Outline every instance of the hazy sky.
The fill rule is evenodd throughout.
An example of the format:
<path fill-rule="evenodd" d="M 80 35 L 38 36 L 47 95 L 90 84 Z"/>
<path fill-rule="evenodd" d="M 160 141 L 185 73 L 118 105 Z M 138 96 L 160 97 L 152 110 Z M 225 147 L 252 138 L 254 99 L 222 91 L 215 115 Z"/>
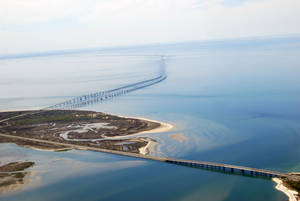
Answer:
<path fill-rule="evenodd" d="M 155 43 L 210 39 L 276 35 L 300 34 L 300 0 L 0 0 L 0 54 L 64 49 L 98 47 Z"/>

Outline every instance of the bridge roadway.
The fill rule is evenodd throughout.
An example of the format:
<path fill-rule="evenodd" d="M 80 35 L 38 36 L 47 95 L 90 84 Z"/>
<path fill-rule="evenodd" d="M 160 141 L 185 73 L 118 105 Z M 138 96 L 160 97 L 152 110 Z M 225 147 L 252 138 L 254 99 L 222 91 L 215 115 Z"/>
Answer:
<path fill-rule="evenodd" d="M 13 138 L 26 141 L 35 142 L 45 143 L 49 144 L 58 145 L 69 147 L 74 149 L 96 151 L 106 153 L 119 155 L 138 158 L 163 162 L 179 165 L 211 170 L 218 171 L 225 173 L 229 173 L 245 175 L 271 178 L 274 177 L 286 177 L 289 175 L 283 173 L 267 170 L 248 167 L 233 165 L 228 164 L 216 163 L 201 161 L 187 160 L 171 158 L 161 157 L 152 156 L 120 151 L 104 149 L 100 148 L 85 146 L 65 143 L 49 141 L 45 140 L 29 138 L 11 135 L 5 134 L 0 133 L 0 137 L 4 137 Z"/>
<path fill-rule="evenodd" d="M 130 92 L 150 86 L 158 83 L 166 79 L 165 66 L 164 56 L 161 56 L 160 65 L 160 71 L 159 75 L 151 79 L 146 80 L 130 84 L 110 90 L 97 92 L 76 97 L 49 107 L 44 108 L 42 108 L 47 110 L 52 109 L 71 109 L 78 108 L 97 103 L 108 100 L 117 96 L 123 95 Z"/>

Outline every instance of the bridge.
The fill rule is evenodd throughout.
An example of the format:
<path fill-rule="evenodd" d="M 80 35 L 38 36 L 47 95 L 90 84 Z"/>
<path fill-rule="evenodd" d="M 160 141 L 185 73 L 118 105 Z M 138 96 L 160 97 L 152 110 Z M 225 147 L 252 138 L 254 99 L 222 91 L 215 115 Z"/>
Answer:
<path fill-rule="evenodd" d="M 59 145 L 70 146 L 75 149 L 85 150 L 98 151 L 106 153 L 115 154 L 132 157 L 169 163 L 179 165 L 216 171 L 227 173 L 255 176 L 271 178 L 274 177 L 285 177 L 288 175 L 283 173 L 267 170 L 248 167 L 227 164 L 199 161 L 188 160 L 169 158 L 150 156 L 126 152 L 117 151 L 91 147 L 87 147 L 83 146 L 65 143 L 61 143 L 42 140 L 26 138 L 20 137 L 24 140 L 36 141 L 46 143 L 56 144 Z M 158 76 L 142 81 L 130 84 L 113 89 L 109 90 L 92 93 L 76 97 L 60 103 L 44 108 L 44 110 L 59 109 L 71 109 L 78 108 L 108 100 L 118 96 L 120 96 L 136 90 L 144 88 L 158 83 L 166 79 L 167 77 L 165 70 L 165 60 L 164 56 L 160 56 L 160 72 Z M 5 136 L 8 137 L 12 137 L 21 138 L 16 136 Z"/>
<path fill-rule="evenodd" d="M 226 173 L 237 174 L 252 176 L 269 178 L 276 177 L 286 177 L 289 175 L 287 174 L 274 171 L 254 168 L 234 165 L 220 163 L 216 163 L 203 161 L 187 160 L 171 158 L 159 157 L 139 154 L 99 148 L 66 143 L 56 142 L 10 135 L 0 133 L 0 137 L 4 137 L 15 138 L 21 140 L 34 142 L 41 143 L 45 143 L 66 146 L 74 149 L 95 151 L 113 154 L 144 159 L 170 163 L 172 164 L 198 168 L 215 171 Z M 93 104 L 108 100 L 117 96 L 123 95 L 136 90 L 140 89 L 159 83 L 167 78 L 165 70 L 165 61 L 164 56 L 159 56 L 161 57 L 160 64 L 160 72 L 158 76 L 142 81 L 130 84 L 113 89 L 109 90 L 92 93 L 72 98 L 68 100 L 45 108 L 41 110 L 64 109 L 72 109 L 82 107 Z M 1 121 L 6 121 L 10 119 L 6 119 Z"/>
<path fill-rule="evenodd" d="M 288 175 L 286 174 L 274 171 L 262 169 L 253 168 L 249 167 L 241 166 L 226 164 L 209 162 L 188 160 L 176 159 L 167 158 L 165 161 L 166 162 L 174 164 L 192 167 L 216 171 L 227 173 L 239 174 L 244 175 L 253 176 L 266 177 L 270 178 L 275 177 L 285 177 Z"/>
<path fill-rule="evenodd" d="M 150 79 L 130 84 L 113 89 L 104 91 L 101 91 L 84 95 L 79 96 L 51 106 L 42 109 L 45 109 L 43 110 L 60 109 L 73 109 L 78 108 L 108 100 L 118 96 L 120 96 L 136 90 L 144 88 L 158 83 L 166 79 L 167 77 L 165 70 L 165 60 L 164 56 L 161 56 L 160 63 L 159 75 Z"/>
<path fill-rule="evenodd" d="M 43 143 L 63 146 L 74 149 L 81 150 L 85 150 L 94 151 L 131 157 L 168 163 L 185 166 L 210 170 L 221 172 L 223 173 L 238 174 L 245 176 L 249 176 L 258 177 L 268 178 L 279 177 L 279 178 L 288 177 L 288 174 L 278 172 L 269 170 L 253 168 L 249 167 L 233 165 L 228 164 L 208 162 L 202 161 L 188 160 L 171 158 L 151 156 L 149 155 L 144 155 L 135 153 L 111 150 L 94 147 L 79 145 L 67 143 L 50 141 L 46 140 L 30 138 L 12 135 L 10 134 L 4 134 L 0 133 L 0 137 L 14 138 L 15 139 L 39 143 Z"/>

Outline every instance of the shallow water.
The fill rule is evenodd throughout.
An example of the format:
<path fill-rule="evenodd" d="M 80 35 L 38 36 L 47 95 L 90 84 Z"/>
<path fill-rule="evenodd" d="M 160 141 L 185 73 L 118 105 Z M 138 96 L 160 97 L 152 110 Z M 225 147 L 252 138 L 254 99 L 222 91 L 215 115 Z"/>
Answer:
<path fill-rule="evenodd" d="M 144 56 L 152 54 L 164 54 L 169 55 L 166 61 L 168 78 L 164 82 L 100 104 L 82 108 L 124 115 L 139 116 L 171 123 L 175 128 L 165 133 L 144 134 L 157 140 L 159 144 L 151 154 L 165 156 L 227 163 L 281 171 L 300 171 L 300 114 L 298 109 L 300 105 L 300 67 L 300 39 L 289 39 L 241 41 L 224 41 L 206 43 L 165 45 L 114 51 L 105 54 L 119 54 L 99 59 L 99 52 L 35 58 L 0 60 L 0 68 L 10 69 L 5 73 L 6 81 L 1 83 L 0 109 L 37 108 L 58 102 L 70 97 L 113 87 L 150 77 L 157 72 L 157 57 Z M 275 189 L 273 181 L 219 173 L 196 169 L 93 152 L 73 151 L 55 153 L 25 149 L 9 144 L 1 144 L 0 151 L 1 162 L 6 156 L 16 155 L 20 158 L 37 161 L 37 165 L 31 170 L 38 173 L 39 181 L 32 181 L 14 194 L 0 198 L 4 200 L 79 200 L 83 199 L 90 200 L 200 200 L 286 200 L 285 195 Z M 42 81 L 30 75 L 39 66 L 43 66 L 51 76 L 44 76 L 50 82 Z M 170 138 L 171 134 L 180 134 L 186 137 L 181 141 Z M 56 86 L 51 84 L 52 76 L 58 82 Z M 64 66 L 69 66 L 58 74 L 58 78 L 54 77 Z M 49 70 L 51 63 L 56 65 L 55 70 Z M 23 80 L 22 72 L 29 74 Z M 67 73 L 70 69 L 76 72 Z M 36 84 L 30 82 L 37 79 Z"/>

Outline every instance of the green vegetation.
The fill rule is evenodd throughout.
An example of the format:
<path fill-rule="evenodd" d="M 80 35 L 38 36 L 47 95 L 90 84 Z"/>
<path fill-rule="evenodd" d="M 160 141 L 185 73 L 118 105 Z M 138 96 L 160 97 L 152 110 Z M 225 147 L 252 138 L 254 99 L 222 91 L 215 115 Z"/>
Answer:
<path fill-rule="evenodd" d="M 72 144 L 90 147 L 101 148 L 139 153 L 139 148 L 147 145 L 147 139 L 136 139 L 135 143 L 120 145 L 115 143 L 115 140 L 107 140 L 99 142 L 92 139 L 104 138 L 104 135 L 109 137 L 118 136 L 124 136 L 140 132 L 154 129 L 160 126 L 160 124 L 154 122 L 131 118 L 126 118 L 107 114 L 99 112 L 78 110 L 32 110 L 25 114 L 21 115 L 17 115 L 9 114 L 10 118 L 6 118 L 5 124 L 0 129 L 1 134 L 0 143 L 12 142 L 22 146 L 49 150 L 62 151 L 72 149 L 72 147 L 66 144 Z M 112 127 L 112 129 L 103 127 L 96 128 L 97 132 L 91 132 L 89 128 L 84 128 L 84 132 L 75 132 L 73 131 L 85 126 L 93 128 L 93 124 L 98 124 L 100 123 L 105 123 Z M 69 137 L 76 139 L 91 139 L 88 141 L 69 141 L 60 136 L 60 133 L 68 131 L 71 132 Z M 6 117 L 9 115 L 0 112 L 0 116 Z M 12 166 L 17 164 L 10 164 L 6 167 Z M 16 175 L 16 177 L 22 177 L 21 173 L 20 175 Z M 14 113 L 18 114 L 21 112 L 17 111 Z M 120 142 L 127 141 L 125 140 L 120 140 Z M 65 143 L 65 145 L 59 144 L 60 143 Z"/>
<path fill-rule="evenodd" d="M 286 179 L 285 178 L 284 183 L 292 189 L 296 190 L 299 194 L 300 192 L 300 181 L 297 181 Z"/>
<path fill-rule="evenodd" d="M 8 122 L 11 124 L 14 125 L 24 125 L 42 123 L 48 123 L 60 121 L 74 121 L 79 120 L 77 121 L 84 120 L 88 120 L 92 119 L 92 117 L 87 115 L 66 114 L 55 114 L 57 115 L 39 116 L 32 116 L 34 117 L 27 116 L 23 118 L 19 119 L 15 119 Z"/>

